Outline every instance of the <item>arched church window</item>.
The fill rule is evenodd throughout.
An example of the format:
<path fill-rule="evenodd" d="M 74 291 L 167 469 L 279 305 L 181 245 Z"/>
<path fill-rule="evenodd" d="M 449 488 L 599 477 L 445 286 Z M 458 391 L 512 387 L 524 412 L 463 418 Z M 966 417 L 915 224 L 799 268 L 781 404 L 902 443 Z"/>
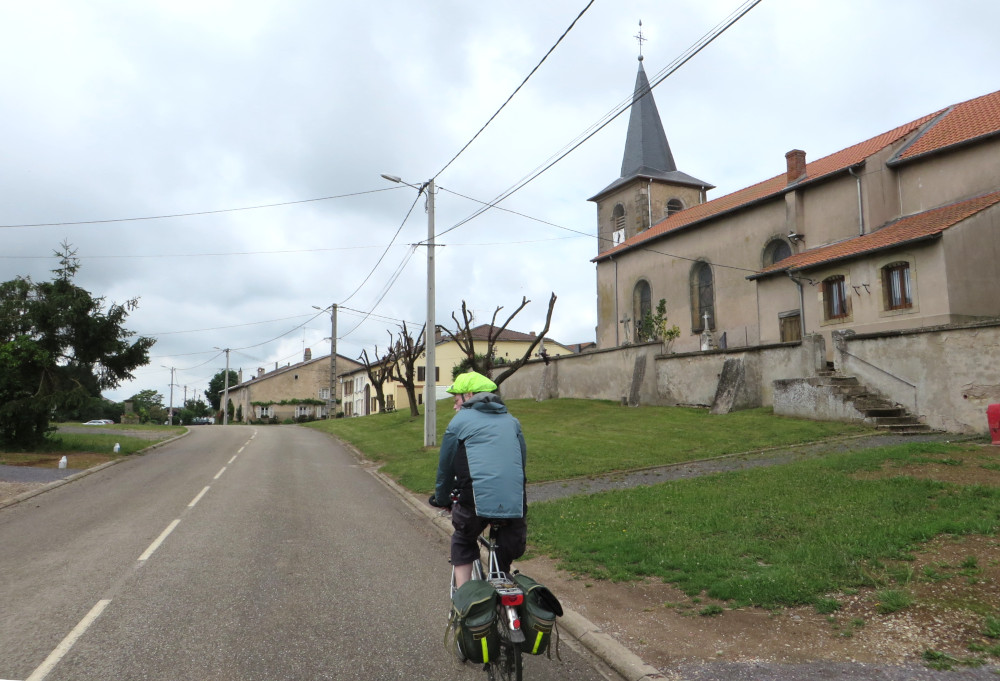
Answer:
<path fill-rule="evenodd" d="M 612 246 L 616 246 L 624 241 L 626 237 L 625 228 L 626 222 L 624 206 L 620 203 L 615 205 L 611 216 Z"/>
<path fill-rule="evenodd" d="M 644 340 L 641 336 L 641 332 L 643 325 L 643 320 L 652 313 L 651 300 L 652 297 L 649 283 L 645 280 L 640 280 L 636 285 L 633 291 L 632 307 L 634 320 L 635 339 L 638 343 Z"/>
<path fill-rule="evenodd" d="M 614 208 L 612 214 L 612 226 L 613 232 L 625 228 L 625 210 L 623 205 L 619 203 Z"/>
<path fill-rule="evenodd" d="M 666 216 L 668 217 L 684 209 L 683 203 L 680 199 L 672 198 L 666 202 Z"/>
<path fill-rule="evenodd" d="M 765 247 L 763 255 L 763 266 L 766 267 L 779 262 L 792 255 L 790 244 L 782 239 L 776 238 L 768 243 Z"/>
<path fill-rule="evenodd" d="M 692 267 L 690 280 L 691 286 L 691 296 L 692 330 L 699 333 L 705 330 L 706 314 L 709 329 L 715 329 L 714 296 L 714 280 L 712 270 L 709 263 L 703 261 L 697 263 Z"/>

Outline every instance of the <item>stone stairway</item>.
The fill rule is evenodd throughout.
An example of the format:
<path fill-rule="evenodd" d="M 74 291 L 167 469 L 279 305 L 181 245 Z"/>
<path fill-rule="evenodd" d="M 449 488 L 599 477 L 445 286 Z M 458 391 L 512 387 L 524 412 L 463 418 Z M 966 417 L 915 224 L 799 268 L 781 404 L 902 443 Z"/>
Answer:
<path fill-rule="evenodd" d="M 863 421 L 883 430 L 896 434 L 921 434 L 933 432 L 931 428 L 920 421 L 903 407 L 870 390 L 855 377 L 841 375 L 834 371 L 826 371 L 813 378 L 809 379 L 809 383 L 819 389 L 828 391 L 863 416 Z"/>

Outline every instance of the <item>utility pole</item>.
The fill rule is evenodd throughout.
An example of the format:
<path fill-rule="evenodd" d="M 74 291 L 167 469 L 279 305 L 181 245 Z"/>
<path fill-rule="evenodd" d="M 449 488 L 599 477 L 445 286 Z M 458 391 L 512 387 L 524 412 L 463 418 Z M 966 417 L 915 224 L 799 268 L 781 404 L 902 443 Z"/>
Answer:
<path fill-rule="evenodd" d="M 173 424 L 173 391 L 174 385 L 175 367 L 167 367 L 164 365 L 160 365 L 164 368 L 168 368 L 171 372 L 170 385 L 170 391 L 168 417 L 168 424 L 172 426 Z"/>
<path fill-rule="evenodd" d="M 331 355 L 330 366 L 329 389 L 330 402 L 328 408 L 327 419 L 333 418 L 337 403 L 336 389 L 337 361 L 337 320 L 338 306 L 335 302 L 331 307 Z"/>
<path fill-rule="evenodd" d="M 435 227 L 435 183 L 433 177 L 418 188 L 418 192 L 427 191 L 428 236 L 426 245 L 428 249 L 427 266 L 427 316 L 425 328 L 425 354 L 426 360 L 424 394 L 425 415 L 424 434 L 424 447 L 436 447 L 436 364 L 435 349 L 436 334 L 435 311 L 435 266 L 434 257 L 435 241 L 434 237 Z M 417 188 L 416 186 L 403 181 L 400 177 L 386 174 L 380 176 L 392 182 L 401 183 Z"/>
<path fill-rule="evenodd" d="M 425 412 L 424 447 L 436 447 L 436 332 L 435 309 L 435 208 L 434 203 L 435 185 L 433 177 L 425 185 L 427 192 L 428 233 L 427 246 L 428 251 L 427 266 L 427 318 L 425 334 L 426 375 L 424 394 Z"/>
<path fill-rule="evenodd" d="M 223 425 L 228 425 L 228 400 L 229 378 L 230 356 L 230 348 L 225 348 L 226 358 L 226 365 L 224 379 L 224 393 L 222 406 L 223 408 Z"/>

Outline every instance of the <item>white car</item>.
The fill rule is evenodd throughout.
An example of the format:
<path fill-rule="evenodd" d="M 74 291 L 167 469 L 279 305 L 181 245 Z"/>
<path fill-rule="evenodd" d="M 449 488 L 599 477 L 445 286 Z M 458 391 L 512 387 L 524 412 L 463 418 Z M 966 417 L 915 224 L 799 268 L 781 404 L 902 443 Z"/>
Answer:
<path fill-rule="evenodd" d="M 93 426 L 104 425 L 113 425 L 114 421 L 107 419 L 94 419 L 96 420 L 91 420 L 82 424 L 83 425 Z"/>

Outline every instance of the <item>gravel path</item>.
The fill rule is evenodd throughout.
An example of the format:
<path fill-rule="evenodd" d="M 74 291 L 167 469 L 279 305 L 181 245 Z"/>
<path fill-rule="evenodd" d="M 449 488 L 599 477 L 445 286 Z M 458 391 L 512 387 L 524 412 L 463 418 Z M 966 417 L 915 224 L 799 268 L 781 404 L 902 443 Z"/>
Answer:
<path fill-rule="evenodd" d="M 933 442 L 953 442 L 963 438 L 954 434 L 932 433 L 925 435 L 868 435 L 783 448 L 753 451 L 608 475 L 532 484 L 528 485 L 528 503 L 556 499 L 579 494 L 590 494 L 605 491 L 652 485 L 672 480 L 695 477 L 720 472 L 746 469 L 781 464 L 827 454 L 883 447 L 906 443 Z"/>
<path fill-rule="evenodd" d="M 0 481 L 11 482 L 36 483 L 45 483 L 59 480 L 82 471 L 80 469 L 37 468 L 28 466 L 16 466 L 0 465 Z"/>

